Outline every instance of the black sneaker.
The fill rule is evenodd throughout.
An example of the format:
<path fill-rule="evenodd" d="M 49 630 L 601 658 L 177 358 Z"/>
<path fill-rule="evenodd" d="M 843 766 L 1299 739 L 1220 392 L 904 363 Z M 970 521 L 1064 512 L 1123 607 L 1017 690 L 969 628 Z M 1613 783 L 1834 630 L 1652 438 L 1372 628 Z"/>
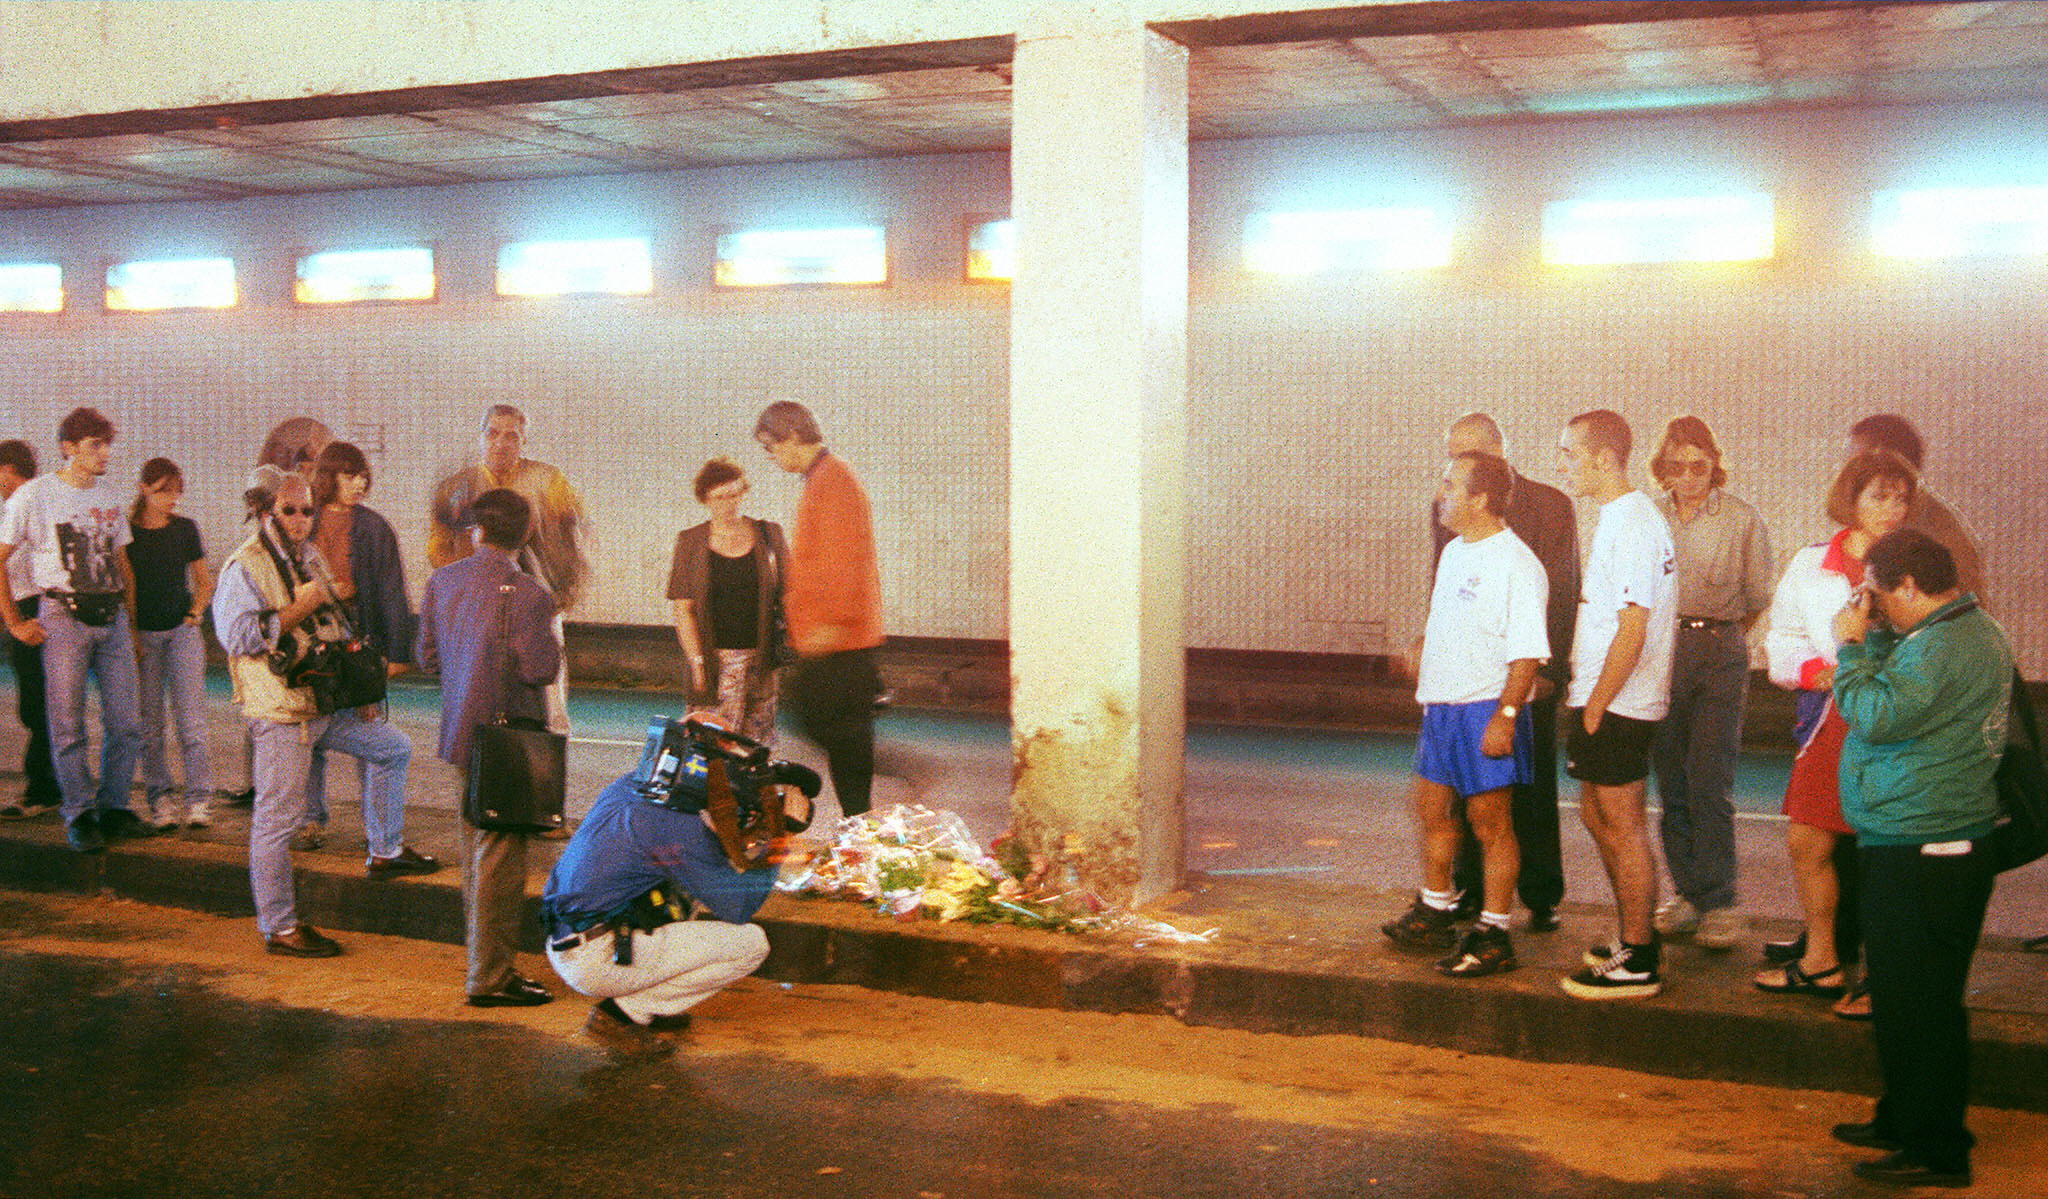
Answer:
<path fill-rule="evenodd" d="M 1418 896 L 1409 910 L 1399 918 L 1381 926 L 1381 931 L 1397 945 L 1407 948 L 1449 949 L 1457 942 L 1456 915 L 1451 911 L 1432 908 Z"/>
<path fill-rule="evenodd" d="M 1556 931 L 1561 923 L 1554 905 L 1544 907 L 1531 907 L 1526 926 L 1528 932 L 1538 934 Z"/>
<path fill-rule="evenodd" d="M 156 830 L 144 821 L 130 809 L 123 807 L 101 809 L 97 814 L 98 829 L 104 839 L 109 842 L 119 839 L 138 839 L 153 836 Z"/>
<path fill-rule="evenodd" d="M 225 791 L 221 793 L 221 800 L 225 806 L 233 808 L 253 808 L 255 797 L 255 790 L 253 786 L 236 791 Z"/>
<path fill-rule="evenodd" d="M 1601 966 L 1624 950 L 1623 944 L 1617 935 L 1590 946 L 1582 953 L 1581 964 L 1590 967 Z"/>
<path fill-rule="evenodd" d="M 1658 967 L 1658 948 L 1653 944 L 1646 946 L 1624 946 L 1601 965 L 1589 965 L 1559 981 L 1563 990 L 1574 997 L 1591 1000 L 1650 998 L 1661 992 L 1661 979 Z"/>
<path fill-rule="evenodd" d="M 1509 933 L 1505 928 L 1482 926 L 1466 932 L 1454 953 L 1435 963 L 1435 968 L 1444 975 L 1456 978 L 1479 977 L 1514 970 L 1518 965 Z"/>
<path fill-rule="evenodd" d="M 67 843 L 72 850 L 82 853 L 100 852 L 106 848 L 106 840 L 101 831 L 95 813 L 88 811 L 69 821 L 66 826 Z"/>

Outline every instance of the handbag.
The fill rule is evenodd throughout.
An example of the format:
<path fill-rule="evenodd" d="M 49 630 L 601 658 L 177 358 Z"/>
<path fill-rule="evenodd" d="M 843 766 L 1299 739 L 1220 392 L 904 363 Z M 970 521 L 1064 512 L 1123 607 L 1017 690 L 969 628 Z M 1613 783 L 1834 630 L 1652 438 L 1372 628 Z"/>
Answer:
<path fill-rule="evenodd" d="M 2007 871 L 2048 856 L 2048 766 L 2044 766 L 2038 727 L 2023 677 L 2014 671 L 2008 740 L 1993 778 L 1999 807 L 1998 822 L 1990 836 L 1990 849 L 1997 871 Z"/>
<path fill-rule="evenodd" d="M 296 655 L 282 649 L 273 652 L 268 665 L 290 686 L 311 691 L 316 712 L 321 715 L 383 703 L 388 693 L 387 657 L 355 632 L 330 578 L 323 569 L 310 573 L 293 557 L 285 554 L 259 531 L 262 543 L 288 589 L 317 575 L 330 600 L 319 611 L 317 621 L 331 622 L 341 635 L 336 639 L 290 632 L 290 640 L 300 648 Z"/>
<path fill-rule="evenodd" d="M 507 716 L 502 703 L 493 721 L 473 729 L 462 812 L 465 820 L 476 828 L 495 832 L 538 833 L 563 827 L 566 784 L 566 735 L 550 730 L 538 719 Z M 505 696 L 519 683 L 512 675 L 510 624 L 511 583 L 501 584 L 501 643 L 506 650 Z"/>

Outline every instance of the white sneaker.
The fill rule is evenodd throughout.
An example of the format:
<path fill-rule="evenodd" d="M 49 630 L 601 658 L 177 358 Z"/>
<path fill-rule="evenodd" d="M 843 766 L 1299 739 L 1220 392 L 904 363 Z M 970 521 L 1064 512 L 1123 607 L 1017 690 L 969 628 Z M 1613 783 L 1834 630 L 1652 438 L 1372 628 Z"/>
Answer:
<path fill-rule="evenodd" d="M 161 798 L 147 801 L 147 824 L 160 831 L 176 830 L 182 822 L 181 804 L 177 797 L 168 795 Z"/>
<path fill-rule="evenodd" d="M 187 827 L 196 829 L 210 827 L 211 823 L 210 804 L 208 800 L 200 800 L 192 803 L 186 812 L 185 823 Z"/>
<path fill-rule="evenodd" d="M 1731 950 L 1744 939 L 1748 930 L 1748 922 L 1734 906 L 1712 909 L 1701 916 L 1694 937 L 1694 944 L 1712 950 Z"/>
<path fill-rule="evenodd" d="M 1701 915 L 1690 902 L 1682 898 L 1674 898 L 1657 908 L 1653 918 L 1653 925 L 1657 932 L 1665 936 L 1680 936 L 1695 933 L 1700 925 Z"/>

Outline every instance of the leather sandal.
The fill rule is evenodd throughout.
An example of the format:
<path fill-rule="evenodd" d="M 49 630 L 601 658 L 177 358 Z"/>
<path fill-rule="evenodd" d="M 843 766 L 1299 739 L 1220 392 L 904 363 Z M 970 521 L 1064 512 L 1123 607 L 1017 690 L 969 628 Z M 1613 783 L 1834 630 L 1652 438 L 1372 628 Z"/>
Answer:
<path fill-rule="evenodd" d="M 1842 982 L 1830 983 L 1822 981 L 1831 978 L 1841 979 L 1844 973 L 1842 966 L 1838 965 L 1809 974 L 1796 959 L 1780 965 L 1782 980 L 1774 983 L 1764 981 L 1760 976 L 1754 982 L 1754 986 L 1761 991 L 1778 994 L 1808 994 L 1830 999 L 1841 998 L 1848 989 Z"/>
<path fill-rule="evenodd" d="M 1870 990 L 1867 980 L 1858 983 L 1849 989 L 1835 1004 L 1832 1009 L 1834 1015 L 1841 1019 L 1855 1021 L 1869 1021 L 1873 1019 L 1873 1013 L 1870 1006 Z"/>

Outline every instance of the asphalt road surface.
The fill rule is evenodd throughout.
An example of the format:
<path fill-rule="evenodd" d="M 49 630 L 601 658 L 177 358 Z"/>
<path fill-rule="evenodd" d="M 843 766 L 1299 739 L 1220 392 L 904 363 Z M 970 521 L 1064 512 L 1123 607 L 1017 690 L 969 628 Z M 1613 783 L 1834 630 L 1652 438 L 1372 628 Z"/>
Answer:
<path fill-rule="evenodd" d="M 1508 1061 L 1346 1037 L 1298 1038 L 1186 1027 L 1167 1018 L 1063 1013 L 750 980 L 706 1003 L 672 1059 L 617 1063 L 578 1031 L 588 1006 L 572 994 L 540 1009 L 477 1011 L 460 1004 L 460 948 L 353 934 L 343 958 L 312 962 L 266 957 L 243 922 L 113 900 L 0 893 L 0 1112 L 0 1198 L 91 1196 L 582 1196 L 832 1196 L 931 1199 L 1115 1196 L 1859 1196 L 1875 1193 L 1846 1174 L 1858 1154 L 1826 1139 L 1830 1123 L 1866 1117 L 1862 1098 Z M 2039 1196 L 2048 1186 L 2048 1116 L 1984 1110 L 1972 1116 L 1980 1137 L 1977 1196 Z"/>

